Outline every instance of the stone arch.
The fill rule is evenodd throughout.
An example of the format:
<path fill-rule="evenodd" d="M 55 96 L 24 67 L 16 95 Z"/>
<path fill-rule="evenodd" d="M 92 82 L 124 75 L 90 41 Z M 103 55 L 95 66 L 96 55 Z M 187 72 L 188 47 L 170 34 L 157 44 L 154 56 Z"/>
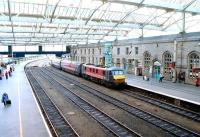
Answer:
<path fill-rule="evenodd" d="M 193 51 L 189 53 L 187 58 L 188 62 L 188 69 L 190 70 L 195 67 L 199 67 L 200 65 L 200 53 L 196 51 Z"/>
<path fill-rule="evenodd" d="M 187 61 L 188 61 L 187 65 L 189 78 L 194 78 L 197 76 L 195 75 L 197 74 L 193 73 L 193 68 L 200 68 L 200 52 L 194 51 L 193 51 L 189 53 L 187 57 Z"/>
<path fill-rule="evenodd" d="M 172 61 L 173 59 L 173 54 L 169 51 L 165 51 L 162 56 L 163 58 L 163 62 L 165 57 L 171 58 Z"/>
<path fill-rule="evenodd" d="M 147 67 L 149 67 L 151 64 L 151 56 L 150 52 L 146 51 L 143 53 L 143 60 L 144 68 Z"/>
<path fill-rule="evenodd" d="M 147 76 L 148 75 L 150 74 L 150 70 L 151 60 L 152 57 L 150 52 L 149 51 L 145 51 L 143 54 L 143 74 Z"/>
<path fill-rule="evenodd" d="M 155 58 L 153 58 L 151 63 L 152 63 L 153 66 L 155 64 L 153 63 L 157 61 L 162 64 L 160 58 L 159 60 L 156 56 Z"/>
<path fill-rule="evenodd" d="M 171 71 L 169 70 L 171 70 L 170 65 L 173 61 L 173 54 L 171 52 L 167 51 L 165 51 L 162 56 L 163 67 L 163 71 L 164 75 L 170 76 L 171 75 Z"/>

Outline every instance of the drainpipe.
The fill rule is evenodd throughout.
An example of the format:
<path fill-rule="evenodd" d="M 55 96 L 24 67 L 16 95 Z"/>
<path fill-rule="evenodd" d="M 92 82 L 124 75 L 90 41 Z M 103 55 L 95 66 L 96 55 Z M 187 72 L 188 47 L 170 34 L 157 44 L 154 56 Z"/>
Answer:
<path fill-rule="evenodd" d="M 173 58 L 173 62 L 177 62 L 177 41 L 175 39 L 174 44 L 174 51 L 173 54 L 174 52 Z"/>

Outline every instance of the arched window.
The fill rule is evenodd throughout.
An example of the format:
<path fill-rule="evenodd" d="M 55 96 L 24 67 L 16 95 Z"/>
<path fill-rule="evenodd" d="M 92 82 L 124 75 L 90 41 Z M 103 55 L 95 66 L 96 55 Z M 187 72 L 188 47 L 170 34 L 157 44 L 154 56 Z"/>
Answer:
<path fill-rule="evenodd" d="M 151 60 L 151 54 L 149 52 L 145 52 L 144 55 L 144 68 L 148 68 L 150 66 Z"/>
<path fill-rule="evenodd" d="M 191 53 L 189 56 L 189 69 L 193 70 L 192 69 L 192 68 L 197 67 L 198 67 L 200 62 L 200 58 L 199 55 L 198 55 L 195 53 Z"/>
<path fill-rule="evenodd" d="M 170 72 L 170 65 L 172 62 L 173 57 L 171 53 L 167 52 L 166 51 L 163 55 L 164 71 L 165 74 L 169 74 Z"/>
<path fill-rule="evenodd" d="M 196 78 L 194 77 L 198 76 L 198 72 L 194 72 L 192 69 L 200 67 L 200 57 L 197 53 L 193 52 L 190 54 L 189 53 L 188 60 L 189 62 L 188 63 L 189 67 L 188 65 L 189 77 L 192 78 Z"/>

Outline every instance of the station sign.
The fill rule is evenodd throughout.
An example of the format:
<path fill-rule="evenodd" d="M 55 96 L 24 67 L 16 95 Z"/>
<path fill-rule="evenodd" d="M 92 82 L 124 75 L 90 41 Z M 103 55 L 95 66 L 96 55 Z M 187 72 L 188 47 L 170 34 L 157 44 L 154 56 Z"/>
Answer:
<path fill-rule="evenodd" d="M 105 43 L 104 46 L 104 51 L 105 63 L 105 67 L 109 68 L 110 67 L 112 66 L 112 43 Z"/>

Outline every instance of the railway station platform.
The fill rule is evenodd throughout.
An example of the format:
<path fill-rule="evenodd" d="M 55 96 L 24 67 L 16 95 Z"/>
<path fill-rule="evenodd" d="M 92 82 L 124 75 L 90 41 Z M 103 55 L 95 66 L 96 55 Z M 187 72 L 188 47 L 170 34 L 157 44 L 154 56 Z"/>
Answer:
<path fill-rule="evenodd" d="M 0 82 L 0 93 L 1 97 L 4 92 L 8 93 L 9 98 L 11 99 L 12 103 L 10 106 L 6 106 L 5 107 L 3 103 L 0 103 L 0 136 L 3 137 L 51 137 L 51 134 L 45 121 L 42 115 L 38 105 L 34 96 L 30 85 L 24 71 L 24 65 L 29 62 L 26 62 L 28 61 L 22 63 L 15 66 L 15 70 L 16 71 L 12 72 L 12 77 L 10 77 L 6 80 L 5 76 Z"/>
<path fill-rule="evenodd" d="M 145 81 L 142 76 L 136 76 L 131 74 L 127 74 L 127 76 L 126 81 L 128 85 L 149 91 L 155 93 L 165 96 L 169 97 L 186 102 L 188 102 L 196 105 L 200 105 L 200 87 L 195 87 L 194 85 L 190 85 L 182 83 L 173 83 L 170 81 L 162 80 L 164 81 L 159 83 L 159 80 L 157 79 L 150 78 L 149 81 Z"/>

